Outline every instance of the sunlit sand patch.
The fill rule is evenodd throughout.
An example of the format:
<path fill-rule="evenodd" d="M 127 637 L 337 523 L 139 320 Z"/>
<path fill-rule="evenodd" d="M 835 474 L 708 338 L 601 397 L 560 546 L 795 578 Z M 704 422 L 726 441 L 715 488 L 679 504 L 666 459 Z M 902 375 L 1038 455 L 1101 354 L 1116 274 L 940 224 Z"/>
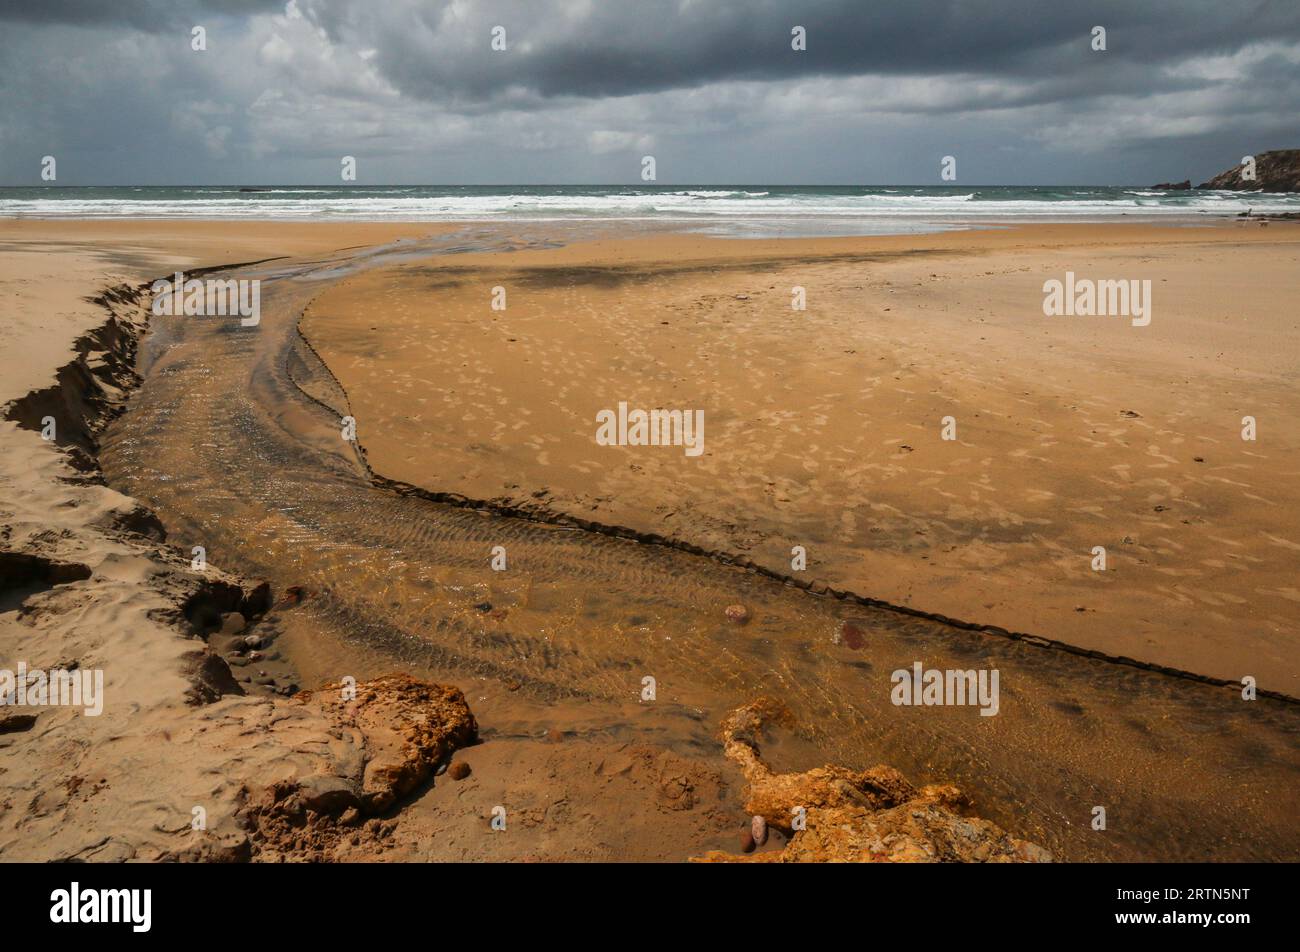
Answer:
<path fill-rule="evenodd" d="M 1024 631 L 1049 622 L 1063 640 L 1228 676 L 1251 664 L 1277 632 L 1228 623 L 1192 649 L 1175 632 L 1206 620 L 1154 580 L 1209 572 L 1225 541 L 1254 555 L 1256 591 L 1246 608 L 1261 620 L 1295 610 L 1278 592 L 1291 569 L 1271 551 L 1295 546 L 1276 533 L 1276 520 L 1297 521 L 1300 488 L 1281 474 L 1297 469 L 1300 442 L 1274 426 L 1265 452 L 1237 438 L 1238 405 L 1300 411 L 1300 397 L 1284 383 L 1298 348 L 1277 343 L 1295 332 L 1283 316 L 1300 278 L 1278 279 L 1290 246 L 1260 244 L 1237 233 L 1191 235 L 1140 228 L 1129 241 L 1161 244 L 1163 255 L 1151 261 L 1113 234 L 1045 250 L 989 233 L 909 240 L 933 250 L 924 258 L 895 257 L 888 239 L 770 244 L 657 238 L 394 267 L 348 279 L 311 303 L 302 326 L 341 378 L 366 429 L 370 463 L 382 474 L 426 488 L 525 504 L 544 487 L 547 507 L 751 557 L 786 574 L 792 544 L 808 545 L 812 572 L 834 586 Z M 1149 269 L 1157 280 L 1155 321 L 1143 328 L 1043 318 L 1041 280 L 1068 267 L 1091 274 Z M 706 412 L 706 449 L 696 461 L 644 447 L 594 447 L 595 413 L 624 399 L 634 406 L 696 406 Z M 389 375 L 443 388 L 446 411 L 415 423 L 399 412 Z M 1145 526 L 1159 526 L 1173 542 L 1128 562 L 1123 541 Z M 1089 552 L 1104 544 L 1116 560 L 1104 602 L 1097 602 Z M 470 447 L 487 439 L 530 449 L 523 455 L 502 446 L 506 469 L 483 466 Z M 1216 471 L 1247 465 L 1250 483 L 1209 475 L 1194 458 L 1212 447 Z M 868 532 L 866 515 L 882 507 L 899 514 L 900 525 L 884 535 Z M 1206 360 L 1207 347 L 1254 368 L 1246 379 Z M 1045 527 L 1062 557 L 1044 567 L 1033 527 Z M 1300 690 L 1300 658 L 1266 672 Z M 1019 601 L 983 607 L 1009 580 L 1024 590 Z M 1001 555 L 995 582 L 979 554 L 991 543 Z M 951 413 L 959 422 L 956 440 L 941 440 L 939 420 Z M 909 571 L 920 557 L 942 571 L 932 582 Z M 789 288 L 807 287 L 808 311 L 791 311 Z M 490 288 L 509 288 L 508 309 L 491 311 Z M 1155 499 L 1146 476 L 1174 472 Z M 371 330 L 364 357 L 350 341 L 361 327 Z M 1016 267 L 988 267 L 1009 252 L 1020 260 Z M 1262 478 L 1275 490 L 1265 497 L 1249 491 Z M 1218 296 L 1201 295 L 1211 271 Z M 690 500 L 691 521 L 680 519 L 681 500 Z M 1204 261 L 1195 240 L 1215 243 Z M 1089 518 L 1062 521 L 1062 508 Z"/>

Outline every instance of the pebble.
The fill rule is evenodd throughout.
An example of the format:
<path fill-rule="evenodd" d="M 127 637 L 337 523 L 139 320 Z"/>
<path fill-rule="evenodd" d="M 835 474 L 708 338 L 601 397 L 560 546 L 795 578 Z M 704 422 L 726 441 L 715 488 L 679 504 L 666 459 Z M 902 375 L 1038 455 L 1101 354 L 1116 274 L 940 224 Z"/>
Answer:
<path fill-rule="evenodd" d="M 764 817 L 760 815 L 754 815 L 751 820 L 751 836 L 754 842 L 760 846 L 766 843 L 768 835 L 768 830 L 766 821 Z"/>
<path fill-rule="evenodd" d="M 744 605 L 736 604 L 727 607 L 724 613 L 727 619 L 732 622 L 739 625 L 743 625 L 747 623 L 750 617 L 748 609 Z"/>
<path fill-rule="evenodd" d="M 865 632 L 860 627 L 849 621 L 844 621 L 841 626 L 840 635 L 841 642 L 851 649 L 857 650 L 863 647 L 866 642 Z"/>
<path fill-rule="evenodd" d="M 244 637 L 243 641 L 245 646 L 250 649 L 260 649 L 263 645 L 263 640 L 261 636 L 256 634 L 251 634 Z"/>
<path fill-rule="evenodd" d="M 7 714 L 0 716 L 0 734 L 29 731 L 34 725 L 38 715 L 26 714 Z"/>
<path fill-rule="evenodd" d="M 465 761 L 457 761 L 450 766 L 449 774 L 453 780 L 459 781 L 468 777 L 471 772 L 470 766 Z"/>
<path fill-rule="evenodd" d="M 307 591 L 301 585 L 291 585 L 286 588 L 282 603 L 288 606 L 296 605 L 302 602 L 308 595 Z"/>

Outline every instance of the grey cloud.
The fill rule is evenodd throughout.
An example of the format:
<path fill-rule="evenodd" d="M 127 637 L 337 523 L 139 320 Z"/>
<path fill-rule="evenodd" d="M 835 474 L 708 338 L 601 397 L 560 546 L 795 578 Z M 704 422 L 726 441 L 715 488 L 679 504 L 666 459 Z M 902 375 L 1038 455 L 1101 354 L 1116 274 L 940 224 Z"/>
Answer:
<path fill-rule="evenodd" d="M 339 154 L 358 154 L 369 182 L 611 182 L 637 172 L 627 157 L 653 142 L 663 182 L 929 182 L 936 154 L 960 153 L 965 182 L 1134 182 L 1207 177 L 1251 150 L 1297 146 L 1293 117 L 1300 113 L 1300 9 L 1294 2 L 1113 2 L 1081 4 L 852 0 L 797 2 L 710 0 L 527 0 L 458 2 L 294 0 L 293 4 L 203 1 L 23 4 L 0 0 L 0 62 L 5 63 L 6 95 L 0 98 L 0 184 L 31 184 L 42 154 L 60 155 L 60 183 L 317 182 L 336 180 Z M 187 28 L 196 21 L 209 26 L 209 52 L 190 52 Z M 1097 23 L 1108 28 L 1108 52 L 1089 50 L 1089 30 Z M 790 26 L 808 27 L 808 52 L 789 50 Z M 506 26 L 509 51 L 490 50 L 490 29 Z"/>
<path fill-rule="evenodd" d="M 140 31 L 153 32 L 180 24 L 192 25 L 198 22 L 197 18 L 209 14 L 234 17 L 284 9 L 283 0 L 0 0 L 0 22 L 20 22 L 38 24 L 61 24 L 87 26 L 125 25 Z"/>
<path fill-rule="evenodd" d="M 302 0 L 303 10 L 338 40 L 375 47 L 381 69 L 404 93 L 431 99 L 487 99 L 515 86 L 546 96 L 610 97 L 731 80 L 778 80 L 813 75 L 994 73 L 1025 78 L 1078 74 L 1084 87 L 1106 74 L 1108 65 L 1088 48 L 1092 26 L 1106 26 L 1110 59 L 1128 59 L 1151 65 L 1266 39 L 1300 40 L 1300 15 L 1293 3 L 1167 0 L 1137 4 L 1124 0 L 1089 4 L 967 3 L 956 0 L 917 0 L 895 4 L 842 0 L 799 3 L 649 0 L 633 3 L 565 3 L 516 0 L 449 7 L 406 0 L 387 7 L 383 16 L 343 0 Z M 488 47 L 491 28 L 505 26 L 511 48 L 496 54 Z M 790 50 L 790 29 L 797 24 L 808 29 L 808 52 Z"/>

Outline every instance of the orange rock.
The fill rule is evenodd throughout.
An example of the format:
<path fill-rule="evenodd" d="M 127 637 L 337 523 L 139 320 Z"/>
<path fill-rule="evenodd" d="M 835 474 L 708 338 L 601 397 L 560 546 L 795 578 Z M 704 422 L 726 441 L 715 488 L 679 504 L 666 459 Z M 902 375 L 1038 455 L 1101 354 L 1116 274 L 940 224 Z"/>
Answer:
<path fill-rule="evenodd" d="M 758 756 L 757 740 L 766 723 L 790 723 L 789 711 L 771 698 L 761 698 L 729 714 L 723 725 L 724 754 L 739 765 L 749 786 L 745 807 L 754 818 L 741 847 L 760 839 L 756 831 L 773 825 L 792 835 L 784 850 L 747 857 L 713 851 L 695 860 L 705 862 L 1051 862 L 1051 854 L 1037 845 L 1015 838 L 989 821 L 964 815 L 969 801 L 952 785 L 928 785 L 918 790 L 893 768 L 883 765 L 861 771 L 830 765 L 798 774 L 777 774 Z M 798 830 L 793 828 L 796 815 L 804 819 Z"/>

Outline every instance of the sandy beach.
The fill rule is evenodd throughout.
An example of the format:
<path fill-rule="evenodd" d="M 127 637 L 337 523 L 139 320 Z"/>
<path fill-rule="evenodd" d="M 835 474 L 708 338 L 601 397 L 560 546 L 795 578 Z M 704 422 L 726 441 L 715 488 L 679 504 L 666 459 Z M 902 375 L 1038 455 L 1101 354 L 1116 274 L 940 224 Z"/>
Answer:
<path fill-rule="evenodd" d="M 1028 226 L 936 236 L 769 242 L 672 237 L 583 243 L 561 249 L 398 265 L 341 282 L 310 305 L 300 327 L 347 391 L 373 471 L 419 487 L 661 535 L 839 590 L 1233 681 L 1249 675 L 1277 692 L 1300 696 L 1300 592 L 1294 582 L 1300 535 L 1300 445 L 1283 422 L 1297 412 L 1300 329 L 1292 303 L 1300 290 L 1300 230 L 1275 227 Z M 1044 317 L 1042 283 L 1067 273 L 1150 279 L 1154 311 L 1147 327 L 1119 317 Z M 598 446 L 596 414 L 624 402 L 630 407 L 704 410 L 703 454 L 693 459 L 677 447 Z M 1241 419 L 1249 414 L 1267 436 L 1244 442 Z M 806 570 L 791 568 L 793 546 L 807 550 Z M 1106 548 L 1106 571 L 1093 570 L 1095 545 Z M 804 288 L 806 311 L 791 307 L 794 288 Z M 506 309 L 491 309 L 496 287 L 506 291 Z M 956 440 L 943 440 L 943 419 L 952 416 Z"/>
<path fill-rule="evenodd" d="M 9 221 L 0 224 L 0 286 L 9 307 L 2 360 L 5 591 L 0 632 L 6 658 L 104 671 L 103 715 L 51 708 L 1 734 L 0 855 L 7 859 L 658 860 L 732 859 L 756 815 L 775 833 L 750 859 L 1295 859 L 1296 704 L 1296 658 L 1297 443 L 1283 423 L 1296 399 L 1296 226 L 1046 225 L 910 237 L 753 241 L 540 226 Z M 242 335 L 218 319 L 151 315 L 145 284 L 175 271 L 236 264 L 225 274 L 262 281 L 263 321 Z M 890 703 L 890 672 L 922 662 L 933 667 L 998 667 L 1005 687 L 997 718 L 970 708 L 900 708 Z M 1043 315 L 1043 281 L 1066 275 L 1151 279 L 1151 320 Z M 703 448 L 600 445 L 596 414 L 619 405 L 704 411 Z M 816 830 L 853 828 L 852 837 L 790 837 L 788 812 L 817 796 Z M 1085 831 L 1098 797 L 1131 822 L 1102 841 Z M 79 419 L 72 442 L 41 440 L 38 419 L 48 410 Z M 1243 705 L 1239 680 L 1249 674 L 1266 696 Z M 514 836 L 493 835 L 495 808 L 508 813 Z M 188 560 L 196 543 L 212 562 L 202 574 Z M 1258 440 L 1241 440 L 1244 415 L 1259 420 Z M 336 700 L 348 678 L 361 685 L 359 700 Z M 1091 570 L 1096 545 L 1107 548 L 1106 571 Z"/>

